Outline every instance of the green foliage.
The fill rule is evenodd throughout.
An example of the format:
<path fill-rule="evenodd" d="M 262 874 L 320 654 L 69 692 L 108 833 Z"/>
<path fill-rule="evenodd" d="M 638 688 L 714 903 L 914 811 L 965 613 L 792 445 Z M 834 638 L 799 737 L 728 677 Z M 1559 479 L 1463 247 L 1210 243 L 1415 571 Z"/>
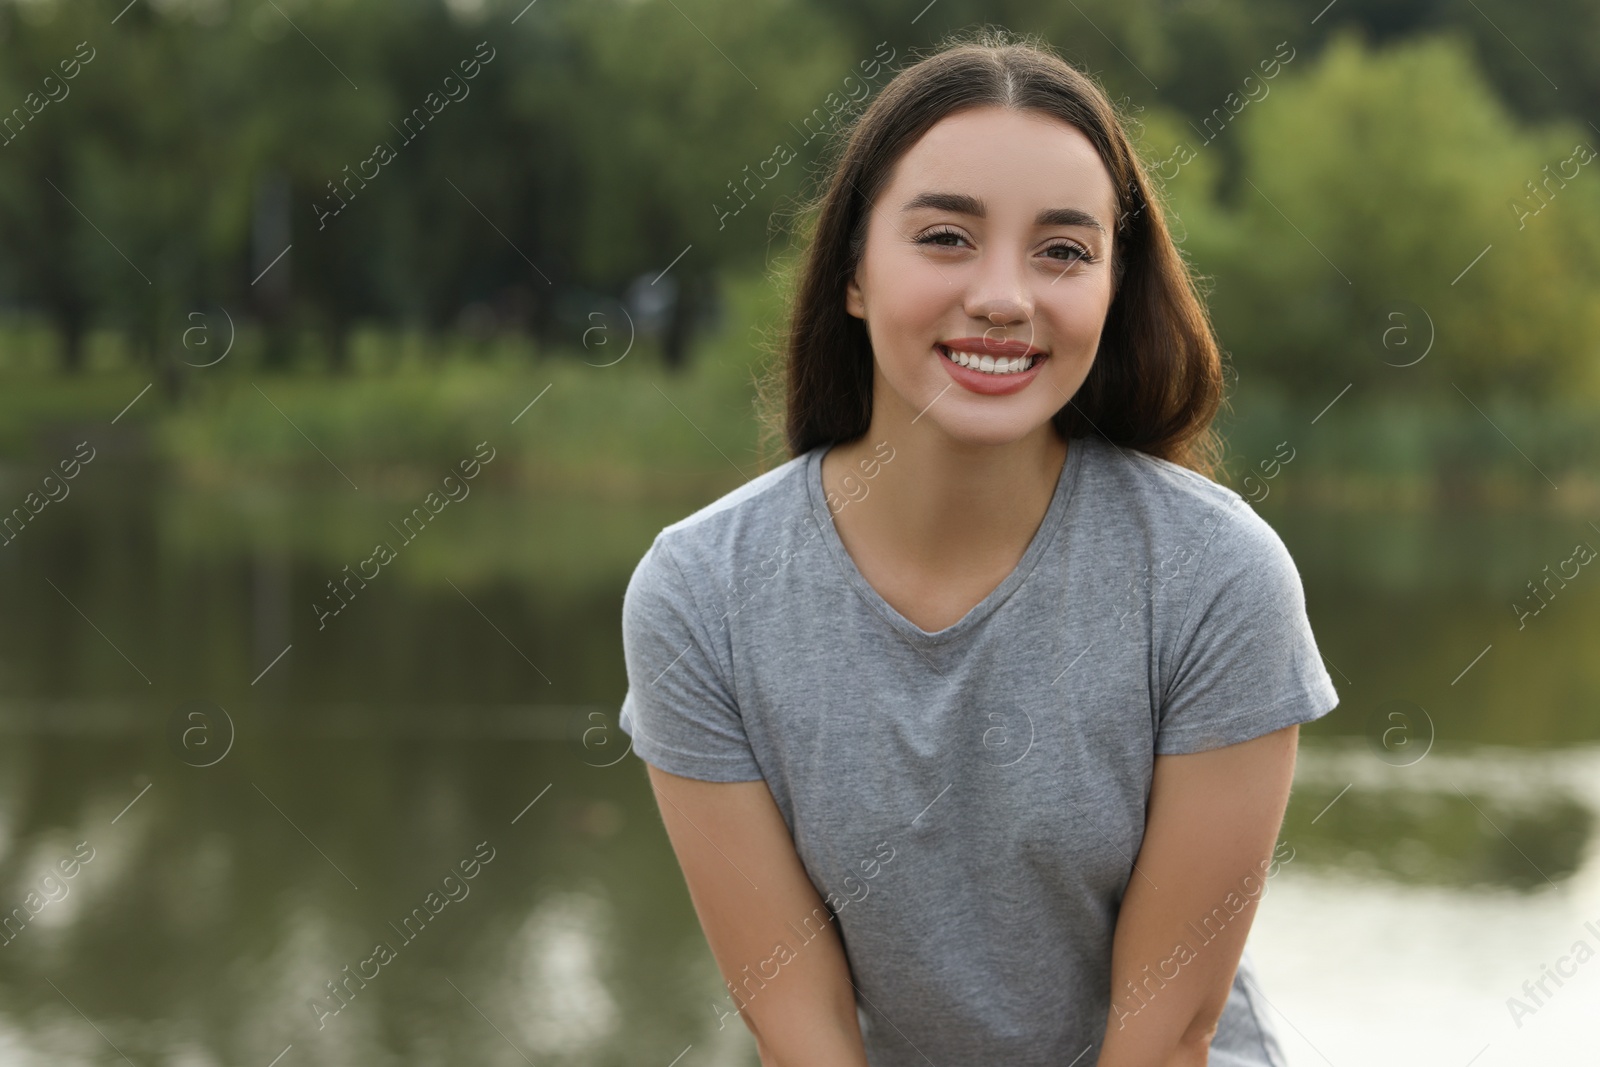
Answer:
<path fill-rule="evenodd" d="M 1384 10 L 1341 4 L 1315 27 L 1287 0 L 1231 5 L 1095 0 L 1064 6 L 947 0 L 936 6 L 809 0 L 764 5 L 727 0 L 602 0 L 578 5 L 371 0 L 134 4 L 115 23 L 88 4 L 0 1 L 0 108 L 19 104 L 83 41 L 96 51 L 62 100 L 46 107 L 0 150 L 0 303 L 36 315 L 56 331 L 69 369 L 84 365 L 86 338 L 100 328 L 122 333 L 147 375 L 168 377 L 191 312 L 223 308 L 260 335 L 264 364 L 281 372 L 312 350 L 335 373 L 350 365 L 351 339 L 374 329 L 446 336 L 470 317 L 545 348 L 576 348 L 593 312 L 665 269 L 701 304 L 707 278 L 756 274 L 773 259 L 798 198 L 809 192 L 828 139 L 801 137 L 801 127 L 884 41 L 903 64 L 953 30 L 990 20 L 1041 38 L 1098 76 L 1142 128 L 1147 159 L 1163 170 L 1184 252 L 1207 279 L 1219 333 L 1241 373 L 1278 383 L 1309 401 L 1354 383 L 1392 392 L 1404 378 L 1440 389 L 1596 398 L 1600 374 L 1587 352 L 1600 312 L 1588 295 L 1600 271 L 1600 180 L 1573 153 L 1600 133 L 1571 118 L 1531 126 L 1511 112 L 1559 114 L 1531 96 L 1546 76 L 1588 101 L 1593 66 L 1549 11 L 1512 12 L 1496 2 L 1461 19 L 1408 0 Z M 468 88 L 412 139 L 395 128 L 479 47 L 495 51 Z M 1279 48 L 1296 56 L 1220 133 L 1206 123 Z M 1491 16 L 1533 51 L 1515 72 L 1483 28 Z M 1408 339 L 1433 338 L 1426 361 L 1403 370 L 1391 345 L 1399 313 Z M 397 154 L 370 182 L 351 178 L 380 142 Z M 796 152 L 774 177 L 756 177 L 782 144 Z M 1166 166 L 1181 144 L 1196 158 Z M 327 218 L 337 188 L 349 203 Z"/>
<path fill-rule="evenodd" d="M 242 476 L 312 477 L 314 484 L 344 485 L 335 464 L 361 486 L 370 478 L 425 480 L 486 440 L 502 453 L 491 472 L 492 479 L 635 495 L 711 485 L 731 488 L 758 472 L 748 325 L 770 295 L 764 284 L 749 281 L 731 286 L 732 325 L 712 341 L 688 375 L 667 375 L 649 345 L 638 344 L 624 357 L 625 336 L 595 343 L 588 351 L 544 351 L 532 358 L 523 346 L 505 344 L 468 358 L 461 349 L 439 360 L 424 360 L 401 335 L 369 331 L 356 339 L 352 374 L 263 375 L 250 365 L 250 343 L 245 342 L 238 361 L 197 373 L 179 406 L 163 410 L 159 401 L 137 409 L 154 433 L 160 455 L 198 476 L 220 484 Z"/>
<path fill-rule="evenodd" d="M 1242 174 L 1232 188 L 1214 191 L 1204 170 L 1173 182 L 1174 203 L 1190 234 L 1189 251 L 1214 281 L 1213 310 L 1220 333 L 1243 374 L 1260 373 L 1284 381 L 1304 395 L 1331 395 L 1348 383 L 1390 385 L 1405 358 L 1381 345 L 1398 309 L 1420 331 L 1416 307 L 1424 308 L 1437 338 L 1426 361 L 1407 371 L 1441 386 L 1521 385 L 1544 395 L 1577 389 L 1594 399 L 1598 387 L 1587 352 L 1600 320 L 1600 305 L 1588 297 L 1600 272 L 1600 176 L 1573 162 L 1538 216 L 1524 219 L 1515 202 L 1539 206 L 1524 183 L 1542 179 L 1582 143 L 1596 143 L 1571 123 L 1521 129 L 1493 97 L 1458 39 L 1435 38 L 1373 52 L 1352 35 L 1341 35 L 1309 70 L 1287 70 L 1225 133 L 1241 139 Z"/>
<path fill-rule="evenodd" d="M 792 126 L 820 105 L 858 58 L 842 38 L 800 5 L 752 4 L 731 0 L 682 5 L 612 2 L 584 5 L 573 21 L 579 56 L 561 90 L 564 136 L 586 162 L 583 261 L 593 276 L 622 280 L 648 262 L 664 267 L 690 242 L 728 264 L 745 265 L 760 261 L 767 215 L 801 190 L 811 152 L 802 151 Z M 778 142 L 789 143 L 801 157 L 780 169 L 774 181 L 754 180 L 749 187 L 758 197 L 749 210 L 719 226 L 716 205 L 739 205 L 728 188 L 755 176 Z M 794 50 L 789 43 L 804 39 L 807 47 Z"/>

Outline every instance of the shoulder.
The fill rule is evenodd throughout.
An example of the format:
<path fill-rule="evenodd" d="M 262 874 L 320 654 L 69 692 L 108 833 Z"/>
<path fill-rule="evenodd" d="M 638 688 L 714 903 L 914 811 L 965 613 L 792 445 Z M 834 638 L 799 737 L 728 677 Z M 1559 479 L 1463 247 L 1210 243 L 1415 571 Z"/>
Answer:
<path fill-rule="evenodd" d="M 1121 535 L 1142 534 L 1152 547 L 1183 548 L 1200 554 L 1219 540 L 1242 548 L 1266 538 L 1276 539 L 1274 531 L 1236 491 L 1184 466 L 1137 450 L 1093 437 L 1073 441 L 1072 446 L 1085 448 L 1079 491 L 1088 499 L 1088 505 Z"/>
<path fill-rule="evenodd" d="M 1125 449 L 1126 459 L 1110 468 L 1117 472 L 1107 476 L 1125 493 L 1122 506 L 1151 524 L 1152 570 L 1159 578 L 1189 576 L 1175 586 L 1185 607 L 1179 612 L 1178 629 L 1185 632 L 1223 612 L 1245 617 L 1262 613 L 1278 619 L 1286 609 L 1304 610 L 1304 591 L 1299 571 L 1287 547 L 1275 528 L 1236 491 L 1192 470 L 1154 456 Z"/>
<path fill-rule="evenodd" d="M 1166 460 L 1096 438 L 1086 439 L 1077 494 L 1082 494 L 1081 512 L 1089 517 L 1086 534 L 1094 557 L 1113 574 L 1123 622 L 1159 602 L 1157 616 L 1178 624 L 1220 597 L 1275 601 L 1303 596 L 1298 571 L 1278 533 L 1237 492 L 1203 475 Z"/>
<path fill-rule="evenodd" d="M 806 492 L 805 475 L 811 453 L 793 458 L 758 476 L 662 530 L 659 536 L 681 545 L 715 537 L 741 521 L 765 519 L 774 508 L 791 503 L 795 497 L 803 498 Z"/>
<path fill-rule="evenodd" d="M 635 572 L 636 583 L 645 572 L 673 567 L 692 587 L 727 581 L 752 550 L 773 542 L 782 529 L 810 513 L 806 476 L 811 452 L 790 459 L 660 530 Z"/>

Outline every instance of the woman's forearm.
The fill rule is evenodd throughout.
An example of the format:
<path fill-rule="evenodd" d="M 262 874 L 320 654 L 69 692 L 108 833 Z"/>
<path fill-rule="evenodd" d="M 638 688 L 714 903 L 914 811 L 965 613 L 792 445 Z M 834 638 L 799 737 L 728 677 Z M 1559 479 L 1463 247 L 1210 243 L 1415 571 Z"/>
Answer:
<path fill-rule="evenodd" d="M 789 987 L 783 998 L 768 1001 L 757 1016 L 755 1003 L 748 1005 L 742 1014 L 747 1025 L 755 1036 L 762 1067 L 868 1067 L 863 1040 L 848 980 L 840 976 L 838 982 L 828 981 L 828 986 L 841 985 L 845 990 Z"/>
<path fill-rule="evenodd" d="M 675 775 L 652 766 L 649 771 L 667 831 L 685 875 L 691 899 L 739 1017 L 756 1037 L 764 1067 L 868 1067 L 849 966 L 836 923 L 803 865 L 769 787 L 762 780 L 728 783 L 707 782 Z M 729 855 L 738 855 L 742 869 L 732 866 Z M 760 879 L 760 892 L 745 872 Z"/>
<path fill-rule="evenodd" d="M 770 1042 L 757 1032 L 756 1041 L 762 1067 L 868 1067 L 859 1027 L 854 1017 L 845 1022 L 835 1019 L 808 1019 L 802 1016 L 790 1016 Z"/>
<path fill-rule="evenodd" d="M 1151 1018 L 1140 1020 L 1146 1025 L 1117 1030 L 1117 1012 L 1114 1007 L 1109 1014 L 1106 1036 L 1096 1062 L 1096 1067 L 1206 1067 L 1211 1039 L 1215 1027 L 1200 1030 L 1180 1019 Z"/>
<path fill-rule="evenodd" d="M 1258 902 L 1273 869 L 1273 840 L 1281 823 L 1292 779 L 1297 727 L 1289 727 L 1248 741 L 1198 753 L 1156 756 L 1145 834 L 1119 909 L 1112 944 L 1110 1010 L 1098 1067 L 1204 1067 L 1211 1040 L 1227 1003 Z"/>

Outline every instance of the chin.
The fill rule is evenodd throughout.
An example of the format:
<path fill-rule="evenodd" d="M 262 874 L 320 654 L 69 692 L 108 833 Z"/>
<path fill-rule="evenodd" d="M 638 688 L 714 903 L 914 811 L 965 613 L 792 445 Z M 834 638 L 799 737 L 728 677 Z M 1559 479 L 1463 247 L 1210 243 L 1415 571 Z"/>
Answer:
<path fill-rule="evenodd" d="M 980 447 L 994 447 L 1011 445 L 1023 441 L 1043 428 L 1049 428 L 1054 412 L 1041 415 L 1016 412 L 1005 415 L 994 413 L 982 415 L 958 415 L 952 411 L 935 420 L 936 426 L 955 443 Z M 930 411 L 929 418 L 935 413 Z"/>

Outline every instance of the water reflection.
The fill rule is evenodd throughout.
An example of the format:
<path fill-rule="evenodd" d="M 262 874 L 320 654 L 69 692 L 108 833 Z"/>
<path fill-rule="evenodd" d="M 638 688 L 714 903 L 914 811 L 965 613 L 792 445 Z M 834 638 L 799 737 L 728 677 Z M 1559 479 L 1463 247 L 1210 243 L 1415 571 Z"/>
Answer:
<path fill-rule="evenodd" d="M 266 1063 L 290 1044 L 294 1063 L 498 1062 L 513 1044 L 541 1062 L 632 1062 L 639 1052 L 620 1020 L 663 1016 L 662 992 L 694 926 L 659 828 L 650 817 L 648 788 L 632 763 L 606 772 L 583 766 L 579 742 L 375 734 L 245 732 L 232 755 L 211 769 L 190 768 L 171 757 L 159 732 L 11 738 L 0 773 L 6 788 L 5 906 L 21 905 L 29 887 L 80 839 L 95 849 L 60 900 L 45 906 L 7 945 L 1 997 L 8 1027 L 48 1062 L 120 1062 L 110 1044 L 132 1057 L 166 1057 L 179 1032 L 220 1061 Z M 86 1017 L 109 1037 L 100 1050 L 72 1033 Z M 653 984 L 631 962 L 636 953 L 656 962 Z"/>
<path fill-rule="evenodd" d="M 1555 889 L 1582 869 L 1590 853 L 1599 806 L 1583 783 L 1600 775 L 1600 761 L 1584 752 L 1507 752 L 1486 746 L 1433 752 L 1417 764 L 1396 767 L 1374 762 L 1361 746 L 1324 743 L 1304 746 L 1297 770 L 1295 796 L 1283 828 L 1283 838 L 1303 844 L 1306 865 L 1343 874 L 1424 886 L 1541 891 Z"/>

